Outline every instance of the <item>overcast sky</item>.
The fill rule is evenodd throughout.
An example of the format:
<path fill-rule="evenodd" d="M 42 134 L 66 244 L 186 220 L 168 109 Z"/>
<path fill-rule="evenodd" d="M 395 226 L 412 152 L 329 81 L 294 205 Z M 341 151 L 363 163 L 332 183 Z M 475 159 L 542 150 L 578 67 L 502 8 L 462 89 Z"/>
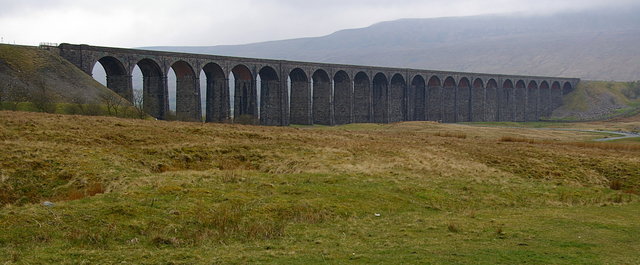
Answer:
<path fill-rule="evenodd" d="M 262 41 L 326 35 L 341 29 L 365 27 L 377 22 L 405 18 L 423 18 L 518 12 L 529 14 L 539 14 L 626 5 L 639 2 L 636 0 L 317 0 L 313 1 L 295 0 L 103 0 L 0 0 L 0 36 L 5 43 L 36 45 L 42 42 L 62 43 L 61 42 L 123 47 L 178 45 L 183 46 L 190 45 L 207 46 L 225 44 L 238 44 Z"/>

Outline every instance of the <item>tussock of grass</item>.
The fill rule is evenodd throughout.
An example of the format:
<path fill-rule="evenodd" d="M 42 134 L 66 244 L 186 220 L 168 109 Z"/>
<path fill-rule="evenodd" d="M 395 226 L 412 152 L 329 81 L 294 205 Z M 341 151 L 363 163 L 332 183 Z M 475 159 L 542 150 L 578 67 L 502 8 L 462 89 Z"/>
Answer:
<path fill-rule="evenodd" d="M 438 132 L 433 135 L 440 137 L 446 137 L 462 139 L 466 139 L 467 137 L 468 136 L 464 133 L 456 132 Z"/>
<path fill-rule="evenodd" d="M 504 136 L 499 139 L 500 142 L 525 143 L 532 144 L 553 145 L 557 145 L 572 146 L 582 148 L 595 148 L 608 150 L 625 151 L 640 151 L 640 145 L 632 143 L 618 142 L 554 142 L 546 140 L 538 140 L 527 138 L 518 137 L 512 136 Z"/>
<path fill-rule="evenodd" d="M 567 143 L 563 143 L 563 145 L 567 145 L 584 148 L 596 148 L 609 150 L 624 151 L 640 151 L 640 144 L 629 143 L 603 142 L 571 142 Z"/>
<path fill-rule="evenodd" d="M 532 144 L 537 142 L 533 139 L 523 138 L 511 136 L 502 136 L 499 141 L 504 142 L 513 142 L 528 143 Z"/>

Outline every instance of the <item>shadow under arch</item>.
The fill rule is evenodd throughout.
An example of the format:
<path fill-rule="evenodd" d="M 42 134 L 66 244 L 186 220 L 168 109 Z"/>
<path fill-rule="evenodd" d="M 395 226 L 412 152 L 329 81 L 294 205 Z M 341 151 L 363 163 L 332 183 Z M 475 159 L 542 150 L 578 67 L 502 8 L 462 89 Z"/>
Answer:
<path fill-rule="evenodd" d="M 373 114 L 373 122 L 378 123 L 385 123 L 389 122 L 388 99 L 388 80 L 386 76 L 382 73 L 378 73 L 374 76 L 372 88 Z"/>
<path fill-rule="evenodd" d="M 354 77 L 354 89 L 353 110 L 354 122 L 359 123 L 366 123 L 371 122 L 371 109 L 372 105 L 371 94 L 371 84 L 369 76 L 364 72 L 358 72 Z"/>
<path fill-rule="evenodd" d="M 442 121 L 448 123 L 452 123 L 457 121 L 457 111 L 456 89 L 457 91 L 455 79 L 451 76 L 446 78 L 443 84 L 443 110 Z"/>
<path fill-rule="evenodd" d="M 410 120 L 419 121 L 425 121 L 427 118 L 427 108 L 426 99 L 427 101 L 426 84 L 425 79 L 420 75 L 416 75 L 413 79 L 411 83 L 411 89 L 408 94 L 408 98 L 414 100 L 408 100 L 409 104 L 409 113 Z"/>
<path fill-rule="evenodd" d="M 247 123 L 258 123 L 257 91 L 256 84 L 252 73 L 247 66 L 240 64 L 232 68 L 231 72 L 234 78 L 233 112 L 233 116 L 234 122 Z"/>
<path fill-rule="evenodd" d="M 280 99 L 282 95 L 281 94 L 280 79 L 275 69 L 269 66 L 265 66 L 259 71 L 260 83 L 260 123 L 262 125 L 268 125 L 270 126 L 282 124 L 283 111 Z"/>
<path fill-rule="evenodd" d="M 352 122 L 352 118 L 353 88 L 353 84 L 348 75 L 345 71 L 341 70 L 335 74 L 333 79 L 334 85 L 334 93 L 333 97 L 334 101 L 333 107 L 334 106 L 333 114 L 334 118 L 334 123 L 339 125 L 344 124 L 348 124 Z"/>
<path fill-rule="evenodd" d="M 443 99 L 442 87 L 440 78 L 436 76 L 432 76 L 429 80 L 427 86 L 428 89 L 427 94 L 427 110 L 428 114 L 427 116 L 428 120 L 433 121 L 442 121 Z"/>
<path fill-rule="evenodd" d="M 143 77 L 143 82 L 142 97 L 134 95 L 134 104 L 137 104 L 136 101 L 143 101 L 143 108 L 146 113 L 158 119 L 165 120 L 168 110 L 168 91 L 165 80 L 166 80 L 166 76 L 162 71 L 158 63 L 153 60 L 148 58 L 144 58 L 137 62 L 137 65 L 142 73 Z"/>
<path fill-rule="evenodd" d="M 332 125 L 331 112 L 332 112 L 331 105 L 331 81 L 327 72 L 322 69 L 318 69 L 313 73 L 312 78 L 313 81 L 312 86 L 312 96 L 313 124 Z"/>
<path fill-rule="evenodd" d="M 205 74 L 206 80 L 205 118 L 205 122 L 227 122 L 230 118 L 230 107 L 229 82 L 222 67 L 215 63 L 212 62 L 205 64 L 202 70 Z"/>
<path fill-rule="evenodd" d="M 407 89 L 407 85 L 404 77 L 400 74 L 394 74 L 391 79 L 389 91 L 389 122 L 396 122 L 403 121 L 407 120 L 407 109 L 405 100 Z"/>
<path fill-rule="evenodd" d="M 481 122 L 486 120 L 485 110 L 486 102 L 486 90 L 484 86 L 484 81 L 480 78 L 476 78 L 473 82 L 472 86 L 470 114 L 470 121 L 477 122 Z"/>
<path fill-rule="evenodd" d="M 106 86 L 110 89 L 131 102 L 133 102 L 133 98 L 132 77 L 130 72 L 128 71 L 120 60 L 114 57 L 110 56 L 106 56 L 97 60 L 92 68 L 93 70 L 99 63 L 105 71 L 106 77 Z"/>
<path fill-rule="evenodd" d="M 181 60 L 174 62 L 171 66 L 171 68 L 174 72 L 176 76 L 176 119 L 182 121 L 201 121 L 202 119 L 199 82 L 199 78 L 196 78 L 195 72 L 192 66 L 188 62 Z"/>

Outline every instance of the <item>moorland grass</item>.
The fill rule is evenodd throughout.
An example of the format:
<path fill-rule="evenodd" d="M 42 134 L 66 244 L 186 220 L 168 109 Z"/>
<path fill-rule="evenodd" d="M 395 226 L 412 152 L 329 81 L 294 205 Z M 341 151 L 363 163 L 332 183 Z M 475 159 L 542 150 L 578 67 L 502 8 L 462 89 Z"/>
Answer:
<path fill-rule="evenodd" d="M 0 113 L 0 263 L 63 263 L 209 264 L 222 263 L 293 264 L 326 263 L 396 264 L 400 263 L 533 264 L 638 264 L 640 219 L 640 151 L 637 143 L 591 143 L 594 134 L 584 132 L 482 127 L 421 122 L 292 128 L 152 121 L 4 111 Z M 41 205 L 44 200 L 53 201 L 52 208 Z"/>

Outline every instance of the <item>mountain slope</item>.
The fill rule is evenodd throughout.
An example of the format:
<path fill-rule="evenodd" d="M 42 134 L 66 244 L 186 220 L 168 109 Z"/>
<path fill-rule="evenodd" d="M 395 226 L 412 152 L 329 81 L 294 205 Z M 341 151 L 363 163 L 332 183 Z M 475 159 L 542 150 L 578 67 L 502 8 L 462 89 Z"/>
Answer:
<path fill-rule="evenodd" d="M 614 10 L 602 10 L 538 16 L 499 15 L 427 19 L 408 19 L 379 23 L 366 28 L 344 30 L 322 37 L 275 41 L 243 45 L 202 47 L 146 47 L 149 49 L 280 59 L 420 68 L 439 70 L 447 70 L 578 77 L 591 80 L 614 80 L 621 81 L 640 80 L 640 33 L 640 8 L 634 7 L 624 11 Z"/>

